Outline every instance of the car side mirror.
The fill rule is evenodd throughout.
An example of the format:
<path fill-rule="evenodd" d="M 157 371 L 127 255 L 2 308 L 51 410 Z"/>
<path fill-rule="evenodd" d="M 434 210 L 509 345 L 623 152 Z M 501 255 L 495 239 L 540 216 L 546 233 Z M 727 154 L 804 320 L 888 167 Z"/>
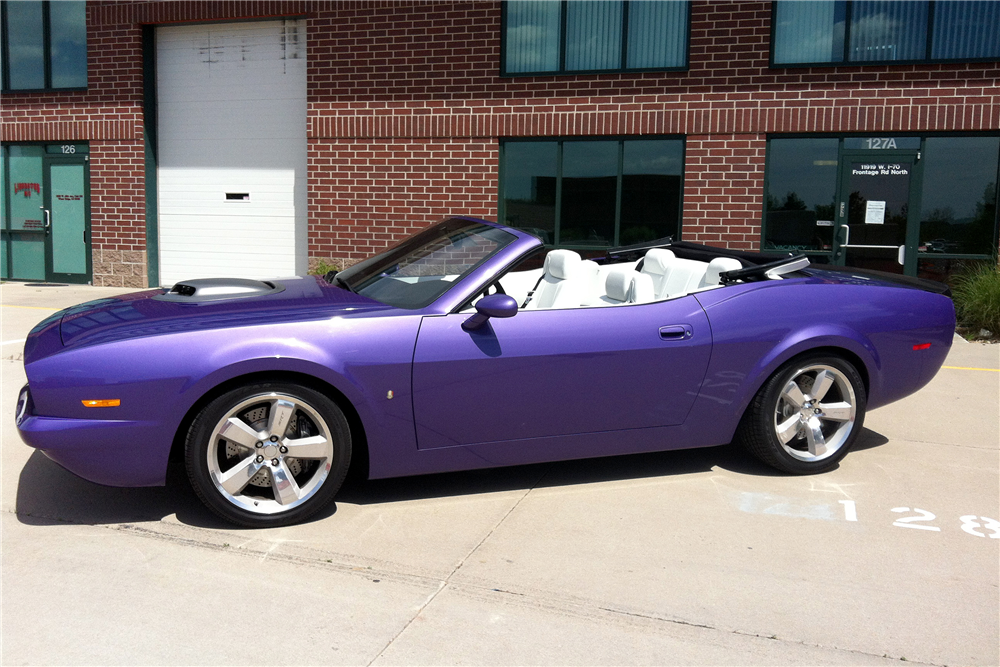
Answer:
<path fill-rule="evenodd" d="M 503 294 L 494 294 L 485 297 L 478 301 L 475 306 L 477 313 L 462 323 L 462 328 L 467 331 L 471 331 L 481 328 L 491 317 L 506 318 L 514 316 L 518 311 L 518 302 L 510 296 Z"/>

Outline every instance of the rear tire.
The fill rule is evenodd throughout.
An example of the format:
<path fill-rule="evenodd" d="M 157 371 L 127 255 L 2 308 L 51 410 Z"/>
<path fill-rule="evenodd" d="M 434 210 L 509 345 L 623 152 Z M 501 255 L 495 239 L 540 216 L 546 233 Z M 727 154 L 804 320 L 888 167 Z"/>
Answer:
<path fill-rule="evenodd" d="M 793 359 L 784 365 L 762 386 L 744 414 L 737 431 L 736 441 L 763 462 L 781 471 L 799 475 L 820 473 L 833 469 L 848 452 L 863 428 L 866 403 L 866 394 L 863 381 L 854 366 L 840 357 L 812 354 Z"/>
<path fill-rule="evenodd" d="M 247 527 L 274 527 L 300 522 L 319 511 L 331 501 L 339 489 L 349 468 L 351 456 L 351 434 L 345 415 L 332 400 L 310 388 L 283 382 L 265 382 L 245 386 L 229 391 L 210 402 L 194 420 L 188 434 L 185 450 L 186 469 L 194 490 L 208 508 L 227 521 Z"/>

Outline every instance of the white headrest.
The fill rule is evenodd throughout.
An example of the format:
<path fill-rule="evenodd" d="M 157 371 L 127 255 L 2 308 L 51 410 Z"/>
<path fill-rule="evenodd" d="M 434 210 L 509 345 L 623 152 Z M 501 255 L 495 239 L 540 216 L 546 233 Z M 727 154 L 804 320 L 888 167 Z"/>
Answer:
<path fill-rule="evenodd" d="M 744 268 L 738 259 L 733 258 L 721 257 L 710 261 L 707 268 L 704 280 L 705 286 L 712 286 L 720 284 L 720 274 L 729 271 Z"/>
<path fill-rule="evenodd" d="M 615 301 L 624 302 L 628 300 L 630 288 L 631 288 L 633 277 L 637 272 L 630 268 L 614 268 L 608 273 L 605 283 L 605 290 L 607 297 Z"/>
<path fill-rule="evenodd" d="M 574 251 L 563 249 L 551 250 L 546 256 L 544 263 L 544 273 L 549 275 L 557 279 L 567 279 L 572 276 L 579 267 L 582 260 L 580 255 Z"/>
<path fill-rule="evenodd" d="M 647 251 L 644 257 L 642 272 L 652 274 L 663 275 L 668 272 L 670 263 L 675 259 L 674 253 L 668 249 L 654 248 Z"/>

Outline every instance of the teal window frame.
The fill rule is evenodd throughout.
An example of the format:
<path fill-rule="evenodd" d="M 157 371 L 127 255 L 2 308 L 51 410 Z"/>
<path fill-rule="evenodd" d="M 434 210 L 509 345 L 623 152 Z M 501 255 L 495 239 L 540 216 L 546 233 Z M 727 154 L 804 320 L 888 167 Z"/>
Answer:
<path fill-rule="evenodd" d="M 81 86 L 53 86 L 53 60 L 54 56 L 52 32 L 52 6 L 61 4 L 50 0 L 31 0 L 40 3 L 42 15 L 42 35 L 43 51 L 42 56 L 43 78 L 43 86 L 38 88 L 11 88 L 10 73 L 10 46 L 8 36 L 9 25 L 8 16 L 8 5 L 11 0 L 1 0 L 0 5 L 0 49 L 2 49 L 2 66 L 0 66 L 0 92 L 5 94 L 14 93 L 29 93 L 48 92 L 87 91 L 88 81 Z M 86 22 L 84 22 L 82 38 L 84 49 L 84 79 L 89 81 L 89 59 Z"/>
<path fill-rule="evenodd" d="M 552 243 L 546 243 L 546 247 L 563 248 L 584 251 L 599 251 L 619 245 L 621 228 L 625 145 L 630 142 L 661 141 L 677 141 L 680 145 L 680 162 L 679 187 L 676 217 L 676 232 L 670 236 L 679 241 L 682 235 L 683 219 L 684 171 L 686 147 L 686 137 L 682 135 L 647 135 L 639 136 L 630 135 L 626 136 L 606 136 L 582 138 L 576 137 L 533 137 L 529 138 L 513 137 L 500 140 L 499 150 L 498 207 L 498 221 L 502 224 L 506 224 L 506 205 L 505 188 L 507 180 L 506 167 L 506 150 L 508 145 L 514 143 L 557 143 L 555 182 L 554 223 Z M 564 146 L 568 143 L 591 143 L 594 142 L 614 142 L 618 143 L 614 227 L 614 239 L 608 246 L 600 245 L 564 243 L 560 237 L 562 224 L 562 200 L 564 161 Z"/>
<path fill-rule="evenodd" d="M 655 67 L 628 67 L 629 45 L 629 18 L 630 0 L 619 0 L 622 7 L 622 23 L 620 41 L 622 67 L 595 69 L 567 69 L 567 19 L 569 2 L 582 2 L 586 0 L 558 0 L 560 7 L 557 67 L 553 69 L 526 71 L 507 71 L 508 35 L 508 1 L 504 0 L 501 4 L 501 38 L 500 77 L 519 77 L 608 73 L 623 72 L 665 72 L 674 71 L 683 72 L 689 69 L 690 56 L 691 0 L 657 0 L 661 1 L 682 2 L 686 5 L 684 13 L 685 20 L 681 37 L 683 44 L 683 63 L 678 65 Z M 557 0 L 547 0 L 552 3 Z"/>

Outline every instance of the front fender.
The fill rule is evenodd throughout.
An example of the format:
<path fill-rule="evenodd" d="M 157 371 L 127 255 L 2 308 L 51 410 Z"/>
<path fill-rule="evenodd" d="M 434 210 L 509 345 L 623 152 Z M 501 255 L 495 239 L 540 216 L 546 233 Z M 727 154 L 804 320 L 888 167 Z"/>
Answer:
<path fill-rule="evenodd" d="M 313 322 L 273 323 L 235 329 L 192 331 L 119 341 L 66 350 L 25 366 L 34 401 L 34 414 L 76 422 L 93 432 L 95 421 L 108 423 L 102 434 L 107 450 L 120 452 L 117 458 L 130 464 L 116 465 L 102 454 L 109 471 L 101 483 L 126 485 L 164 483 L 169 454 L 176 434 L 191 409 L 214 388 L 247 375 L 265 373 L 298 373 L 315 377 L 335 388 L 350 402 L 363 421 L 369 442 L 390 442 L 399 447 L 415 449 L 410 388 L 412 357 L 420 316 L 406 315 L 397 317 L 333 318 Z M 58 433 L 45 441 L 46 452 L 75 447 L 73 423 L 63 423 Z M 84 408 L 83 399 L 121 399 L 119 407 Z M 137 423 L 149 426 L 138 439 L 114 424 Z"/>

